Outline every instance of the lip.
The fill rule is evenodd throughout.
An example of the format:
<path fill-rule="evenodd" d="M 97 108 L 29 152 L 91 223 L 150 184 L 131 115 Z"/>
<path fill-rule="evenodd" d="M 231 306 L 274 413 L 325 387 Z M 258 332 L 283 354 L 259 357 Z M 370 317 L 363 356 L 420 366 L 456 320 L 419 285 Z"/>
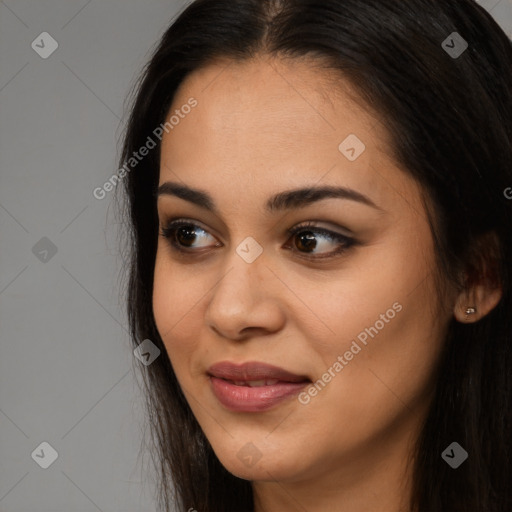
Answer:
<path fill-rule="evenodd" d="M 239 365 L 226 361 L 222 361 L 211 366 L 208 371 L 212 391 L 221 404 L 229 410 L 243 412 L 260 412 L 271 408 L 289 397 L 298 393 L 312 381 L 307 376 L 295 374 L 276 366 L 261 362 L 249 362 Z M 234 384 L 238 381 L 260 381 L 263 380 L 278 381 L 267 385 L 255 387 Z"/>

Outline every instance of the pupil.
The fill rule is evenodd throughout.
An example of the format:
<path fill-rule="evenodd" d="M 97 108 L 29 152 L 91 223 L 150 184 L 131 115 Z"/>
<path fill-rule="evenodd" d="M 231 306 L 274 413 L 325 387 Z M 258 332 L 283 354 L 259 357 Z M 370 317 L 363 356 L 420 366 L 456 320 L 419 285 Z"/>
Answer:
<path fill-rule="evenodd" d="M 194 237 L 196 236 L 195 233 L 194 229 L 190 229 L 186 227 L 180 227 L 178 231 L 178 237 L 184 233 L 186 233 L 184 236 L 185 240 L 188 240 L 188 242 L 193 242 Z M 187 246 L 187 243 L 182 244 Z M 182 243 L 180 238 L 180 243 Z"/>
<path fill-rule="evenodd" d="M 306 249 L 314 249 L 316 246 L 316 240 L 314 236 L 311 231 L 306 231 L 304 235 L 299 236 L 299 239 L 301 242 L 301 245 L 304 245 Z M 305 239 L 305 243 L 302 243 L 304 241 Z"/>

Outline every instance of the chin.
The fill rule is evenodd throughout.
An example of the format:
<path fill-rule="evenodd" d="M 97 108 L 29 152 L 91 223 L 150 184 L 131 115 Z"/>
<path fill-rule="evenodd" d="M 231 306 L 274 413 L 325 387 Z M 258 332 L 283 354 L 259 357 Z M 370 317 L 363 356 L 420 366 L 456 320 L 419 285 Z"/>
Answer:
<path fill-rule="evenodd" d="M 221 463 L 230 473 L 239 478 L 254 481 L 273 481 L 277 480 L 282 481 L 293 480 L 298 477 L 299 473 L 303 471 L 303 460 L 291 460 L 295 457 L 287 457 L 282 448 L 276 447 L 270 447 L 266 450 L 257 451 L 253 443 L 247 442 L 241 449 L 235 452 L 231 452 L 231 446 L 216 453 Z"/>

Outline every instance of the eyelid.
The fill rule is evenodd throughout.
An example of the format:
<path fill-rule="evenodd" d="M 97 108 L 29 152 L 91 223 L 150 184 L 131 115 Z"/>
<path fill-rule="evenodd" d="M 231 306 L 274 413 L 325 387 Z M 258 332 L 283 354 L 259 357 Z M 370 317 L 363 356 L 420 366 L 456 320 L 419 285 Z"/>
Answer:
<path fill-rule="evenodd" d="M 332 222 L 321 220 L 315 219 L 311 219 L 306 221 L 302 222 L 287 230 L 288 233 L 294 233 L 297 231 L 295 230 L 311 228 L 321 232 L 330 233 L 338 235 L 347 238 L 353 238 L 356 234 L 351 230 L 342 226 L 330 227 L 325 227 L 325 224 L 329 224 L 332 225 Z M 341 233 L 340 230 L 346 231 Z M 317 225 L 322 224 L 324 225 Z"/>
<path fill-rule="evenodd" d="M 333 224 L 332 222 L 313 218 L 306 221 L 301 222 L 286 230 L 286 233 L 290 235 L 295 234 L 297 230 L 302 229 L 313 228 L 320 232 L 330 233 L 350 239 L 354 237 L 355 233 L 351 230 L 343 226 L 330 227 L 320 226 L 316 224 Z M 218 236 L 213 234 L 211 228 L 207 227 L 197 220 L 189 217 L 165 217 L 165 215 L 160 223 L 165 226 L 183 224 L 188 224 L 196 226 L 200 228 L 209 234 L 218 238 Z"/>

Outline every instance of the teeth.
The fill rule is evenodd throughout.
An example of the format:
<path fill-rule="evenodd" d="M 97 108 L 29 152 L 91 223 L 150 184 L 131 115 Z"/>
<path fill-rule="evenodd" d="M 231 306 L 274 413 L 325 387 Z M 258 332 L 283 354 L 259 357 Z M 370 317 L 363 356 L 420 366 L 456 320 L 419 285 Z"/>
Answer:
<path fill-rule="evenodd" d="M 275 385 L 278 381 L 278 379 L 267 379 L 269 380 L 265 380 L 243 381 L 233 381 L 235 385 L 240 386 L 256 387 L 267 386 Z"/>
<path fill-rule="evenodd" d="M 266 382 L 265 380 L 257 380 L 253 381 L 247 381 L 247 385 L 250 387 L 258 387 L 265 386 Z"/>

